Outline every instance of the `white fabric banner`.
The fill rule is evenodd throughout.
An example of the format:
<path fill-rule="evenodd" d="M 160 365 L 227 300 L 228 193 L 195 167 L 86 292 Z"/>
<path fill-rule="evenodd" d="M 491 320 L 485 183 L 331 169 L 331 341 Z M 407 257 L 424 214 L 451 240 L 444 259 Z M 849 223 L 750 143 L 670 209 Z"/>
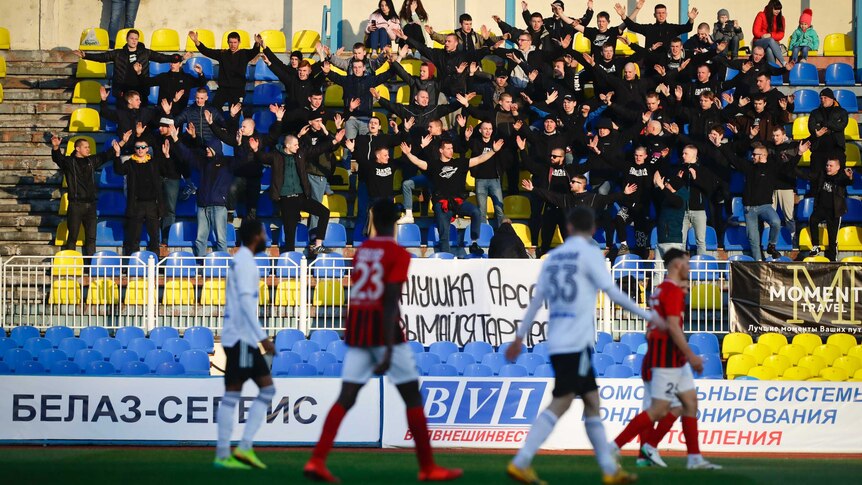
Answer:
<path fill-rule="evenodd" d="M 7 376 L 0 376 L 0 442 L 43 441 L 130 442 L 214 442 L 216 437 L 216 409 L 224 390 L 222 378 L 93 377 L 27 376 Z M 326 415 L 340 392 L 341 380 L 331 378 L 284 378 L 275 380 L 276 394 L 271 406 L 269 415 L 256 437 L 258 444 L 313 445 L 318 441 Z M 336 439 L 337 443 L 348 445 L 377 445 L 380 441 L 380 379 L 375 379 L 363 388 L 354 407 L 347 416 Z M 236 418 L 233 439 L 239 440 L 251 404 L 257 393 L 257 387 L 249 381 L 244 387 Z"/>
<path fill-rule="evenodd" d="M 856 383 L 698 380 L 700 445 L 703 451 L 756 452 L 862 453 L 859 425 L 862 420 L 862 387 Z M 551 399 L 553 379 L 523 378 L 429 378 L 422 379 L 421 387 L 433 445 L 441 447 L 468 448 L 520 448 L 533 421 Z M 613 439 L 642 408 L 643 391 L 642 382 L 636 379 L 600 379 L 601 412 L 609 439 Z M 591 450 L 582 421 L 582 401 L 576 400 L 567 414 L 562 417 L 545 444 L 544 449 Z M 407 427 L 403 404 L 396 389 L 387 383 L 384 388 L 384 406 L 386 410 L 383 434 L 383 447 L 413 447 L 413 441 Z M 659 449 L 686 450 L 681 425 L 679 420 L 660 445 Z"/>
<path fill-rule="evenodd" d="M 407 284 L 403 286 L 401 301 L 402 325 L 409 340 L 416 340 L 428 345 L 434 342 L 446 340 L 454 342 L 460 346 L 473 341 L 484 341 L 496 346 L 514 339 L 516 330 L 532 297 L 542 262 L 538 260 L 506 260 L 474 259 L 451 261 L 418 258 L 411 261 Z M 544 340 L 544 331 L 547 321 L 547 309 L 541 309 L 527 337 L 527 345 Z"/>

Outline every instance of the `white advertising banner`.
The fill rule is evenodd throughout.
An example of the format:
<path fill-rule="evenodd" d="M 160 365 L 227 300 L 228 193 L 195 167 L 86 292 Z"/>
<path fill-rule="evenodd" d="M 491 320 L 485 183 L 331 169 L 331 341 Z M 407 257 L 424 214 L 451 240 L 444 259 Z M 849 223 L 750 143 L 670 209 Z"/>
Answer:
<path fill-rule="evenodd" d="M 700 445 L 703 451 L 755 452 L 860 453 L 862 448 L 858 425 L 862 422 L 862 387 L 858 383 L 698 380 Z M 421 387 L 433 445 L 442 447 L 465 448 L 520 448 L 532 422 L 551 399 L 553 379 L 523 378 L 429 378 L 422 379 Z M 600 379 L 601 413 L 609 439 L 615 437 L 642 408 L 643 391 L 642 382 L 636 379 Z M 578 399 L 559 422 L 545 444 L 545 449 L 587 450 L 592 449 L 582 422 L 582 402 Z M 384 405 L 386 412 L 383 434 L 383 447 L 413 447 L 413 442 L 404 415 L 404 406 L 396 389 L 387 382 L 384 388 Z M 685 442 L 681 432 L 681 425 L 678 421 L 660 445 L 660 449 L 685 450 Z"/>
<path fill-rule="evenodd" d="M 436 341 L 449 340 L 461 346 L 471 341 L 484 341 L 496 346 L 514 339 L 516 330 L 532 297 L 541 266 L 540 260 L 506 260 L 474 259 L 442 262 L 437 259 L 417 259 L 411 261 L 407 284 L 403 285 L 401 301 L 402 324 L 408 339 L 423 342 L 426 346 Z M 541 309 L 526 337 L 528 346 L 543 340 L 548 313 L 546 309 Z"/>
<path fill-rule="evenodd" d="M 53 441 L 169 443 L 214 442 L 216 437 L 215 415 L 224 390 L 222 378 L 92 377 L 7 376 L 0 376 L 0 442 Z M 267 419 L 256 436 L 257 443 L 277 445 L 313 445 L 318 441 L 326 415 L 337 397 L 341 386 L 340 379 L 324 378 L 284 378 L 275 380 L 276 393 Z M 370 381 L 360 393 L 355 406 L 347 416 L 336 439 L 341 445 L 380 445 L 380 379 Z M 257 394 L 257 387 L 249 381 L 243 389 L 241 402 L 238 406 L 237 423 L 245 422 L 251 404 Z M 243 426 L 239 424 L 234 428 L 234 439 L 240 439 Z"/>

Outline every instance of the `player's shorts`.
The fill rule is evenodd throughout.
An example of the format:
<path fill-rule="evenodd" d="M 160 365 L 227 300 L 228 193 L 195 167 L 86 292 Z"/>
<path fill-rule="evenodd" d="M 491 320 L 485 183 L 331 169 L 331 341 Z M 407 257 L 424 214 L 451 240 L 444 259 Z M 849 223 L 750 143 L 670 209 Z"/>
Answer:
<path fill-rule="evenodd" d="M 383 358 L 386 350 L 385 346 L 377 347 L 348 347 L 343 361 L 342 378 L 344 382 L 363 385 L 372 377 L 374 370 Z M 387 374 L 393 384 L 398 385 L 418 380 L 419 376 L 412 350 L 407 344 L 403 343 L 393 346 L 389 370 Z"/>
<path fill-rule="evenodd" d="M 562 397 L 573 393 L 580 396 L 598 389 L 592 364 L 589 349 L 580 352 L 564 354 L 550 355 L 551 364 L 555 374 L 555 385 L 552 395 L 556 397 Z"/>
<path fill-rule="evenodd" d="M 648 383 L 645 382 L 650 398 L 667 401 L 671 401 L 672 406 L 681 405 L 677 397 L 681 393 L 695 389 L 694 379 L 692 370 L 689 364 L 685 364 L 684 366 L 676 368 L 651 368 L 652 380 Z"/>
<path fill-rule="evenodd" d="M 231 347 L 224 347 L 226 358 L 226 364 L 224 376 L 225 383 L 242 383 L 249 379 L 253 379 L 266 376 L 270 374 L 270 369 L 257 346 L 250 346 L 242 342 L 238 342 L 237 344 Z"/>

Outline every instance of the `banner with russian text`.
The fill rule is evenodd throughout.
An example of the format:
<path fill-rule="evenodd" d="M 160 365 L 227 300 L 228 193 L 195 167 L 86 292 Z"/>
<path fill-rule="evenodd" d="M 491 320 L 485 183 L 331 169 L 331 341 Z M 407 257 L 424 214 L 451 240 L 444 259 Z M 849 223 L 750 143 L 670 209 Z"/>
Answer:
<path fill-rule="evenodd" d="M 97 377 L 22 376 L 0 376 L 0 442 L 57 442 L 204 443 L 214 442 L 216 437 L 215 415 L 224 390 L 222 378 Z M 338 396 L 342 384 L 338 378 L 276 378 L 276 392 L 266 420 L 256 437 L 258 443 L 277 445 L 313 445 L 318 441 L 327 412 Z M 335 441 L 345 445 L 380 445 L 380 379 L 374 379 L 360 393 L 355 406 L 345 420 Z M 232 439 L 239 439 L 251 404 L 257 394 L 257 387 L 249 382 L 244 386 Z"/>
<path fill-rule="evenodd" d="M 839 453 L 862 453 L 862 441 L 859 437 L 859 424 L 862 419 L 862 387 L 856 383 L 740 381 L 697 380 L 699 404 L 698 418 L 701 448 L 705 451 Z M 553 379 L 523 378 L 427 378 L 422 379 L 421 387 L 431 438 L 435 446 L 465 448 L 520 448 L 531 425 L 551 399 Z M 609 439 L 617 435 L 629 421 L 642 410 L 643 390 L 642 381 L 635 379 L 600 379 L 601 414 Z M 582 422 L 583 402 L 576 399 L 568 412 L 560 419 L 545 445 L 545 449 L 586 450 L 592 449 Z M 404 406 L 396 388 L 385 380 L 383 401 L 385 409 L 383 447 L 412 447 L 413 443 L 404 415 Z M 684 438 L 679 421 L 660 444 L 659 449 L 685 450 Z"/>
<path fill-rule="evenodd" d="M 757 335 L 770 332 L 776 332 L 791 336 L 800 333 L 814 333 L 824 337 L 836 333 L 846 333 L 858 336 L 862 335 L 862 264 L 846 263 L 773 263 L 731 262 L 730 295 L 733 311 L 731 321 L 731 330 Z"/>
<path fill-rule="evenodd" d="M 540 260 L 508 260 L 476 259 L 441 262 L 435 259 L 412 259 L 407 282 L 403 287 L 401 301 L 402 325 L 409 340 L 416 340 L 428 345 L 434 342 L 446 340 L 454 342 L 460 346 L 473 341 L 484 341 L 496 346 L 514 339 L 516 330 L 532 297 L 541 267 Z M 544 340 L 547 321 L 547 309 L 541 309 L 525 339 L 528 346 Z"/>

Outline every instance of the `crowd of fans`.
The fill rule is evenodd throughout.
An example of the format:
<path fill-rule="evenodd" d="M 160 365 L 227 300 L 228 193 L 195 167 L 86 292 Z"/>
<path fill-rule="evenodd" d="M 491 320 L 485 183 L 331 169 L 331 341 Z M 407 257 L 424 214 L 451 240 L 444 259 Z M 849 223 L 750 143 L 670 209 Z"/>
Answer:
<path fill-rule="evenodd" d="M 513 239 L 503 206 L 504 186 L 510 195 L 528 190 L 531 207 L 530 230 L 539 255 L 548 251 L 557 227 L 565 236 L 564 211 L 573 206 L 590 206 L 598 213 L 610 257 L 629 251 L 648 257 L 654 227 L 659 256 L 671 248 L 682 248 L 689 228 L 694 228 L 698 253 L 705 253 L 708 224 L 721 236 L 731 211 L 730 176 L 732 169 L 744 174 L 744 218 L 754 259 L 780 256 L 774 245 L 782 223 L 793 233 L 796 177 L 809 178 L 815 203 L 811 234 L 815 246 L 819 245 L 817 225 L 825 221 L 830 236 L 825 256 L 836 259 L 836 234 L 854 172 L 844 167 L 847 114 L 828 87 L 820 92 L 821 105 L 809 117 L 810 139 L 794 142 L 783 127 L 791 121 L 794 99 L 771 86 L 772 75 L 781 75 L 818 46 L 807 9 L 791 39 L 792 59 L 785 60 L 780 45 L 786 26 L 779 1 L 771 0 L 754 21 L 750 54 L 738 56 L 743 24 L 721 8 L 714 24 L 695 24 L 699 11 L 692 9 L 685 24 L 670 24 L 664 4 L 654 5 L 651 22 L 637 21 L 645 1 L 639 0 L 633 13 L 617 3 L 614 13 L 593 11 L 591 0 L 574 15 L 561 1 L 553 1 L 548 18 L 523 3 L 523 25 L 510 25 L 494 15 L 498 36 L 464 12 L 455 31 L 442 35 L 431 26 L 421 0 L 407 0 L 399 11 L 390 0 L 383 0 L 369 18 L 366 43 L 355 43 L 350 56 L 319 45 L 316 63 L 293 51 L 286 63 L 271 51 L 259 34 L 250 49 L 239 49 L 240 35 L 231 32 L 226 50 L 204 45 L 194 31 L 188 34 L 202 55 L 219 61 L 218 88 L 211 103 L 203 72 L 184 73 L 180 66 L 189 57 L 149 52 L 132 29 L 123 48 L 102 53 L 75 51 L 85 59 L 114 63 L 112 90 L 118 100 L 116 110 L 103 103 L 101 116 L 116 121 L 122 140 L 101 155 L 91 155 L 86 142 L 77 142 L 72 156 L 63 156 L 56 136 L 53 155 L 69 183 L 69 245 L 75 245 L 78 224 L 84 222 L 87 255 L 95 249 L 95 169 L 110 159 L 116 172 L 127 177 L 126 253 L 137 251 L 143 222 L 153 251 L 173 222 L 180 178 L 199 170 L 196 255 L 204 255 L 210 230 L 216 232 L 215 250 L 225 250 L 231 186 L 255 218 L 263 166 L 273 167 L 269 194 L 281 214 L 287 236 L 282 250 L 293 250 L 293 232 L 303 210 L 311 214 L 311 253 L 322 253 L 330 211 L 321 203 L 338 165 L 357 175 L 351 189 L 359 202 L 357 226 L 364 228 L 366 208 L 379 198 L 394 198 L 393 178 L 401 170 L 404 213 L 400 223 L 414 222 L 414 190 L 430 195 L 442 252 L 450 250 L 449 221 L 469 216 L 472 241 L 478 241 L 488 196 L 493 201 L 494 227 L 503 226 L 500 241 Z M 247 65 L 256 58 L 265 63 L 284 86 L 284 104 L 269 106 L 276 119 L 266 135 L 259 132 L 250 116 L 242 118 Z M 410 88 L 409 105 L 394 102 L 376 87 L 398 78 Z M 332 84 L 343 88 L 344 109 L 324 109 L 324 91 Z M 169 72 L 150 78 L 148 61 L 171 63 Z M 579 32 L 592 44 L 588 53 L 575 51 L 573 41 Z M 147 107 L 145 94 L 152 85 L 160 86 L 158 105 Z M 422 59 L 418 75 L 409 74 L 400 61 L 412 58 Z M 474 178 L 478 207 L 468 201 L 467 172 Z M 526 250 L 495 245 L 497 254 L 524 255 Z M 761 223 L 770 225 L 769 242 L 761 248 Z M 387 123 L 374 115 L 375 102 L 390 115 Z M 801 171 L 797 162 L 810 150 L 810 168 Z M 627 31 L 644 35 L 643 46 L 630 41 Z M 629 225 L 635 229 L 634 248 L 625 243 Z M 234 148 L 233 156 L 223 155 L 223 144 Z M 532 180 L 520 180 L 521 170 L 529 170 Z M 728 81 L 727 68 L 740 73 Z M 471 253 L 483 252 L 474 242 Z"/>

